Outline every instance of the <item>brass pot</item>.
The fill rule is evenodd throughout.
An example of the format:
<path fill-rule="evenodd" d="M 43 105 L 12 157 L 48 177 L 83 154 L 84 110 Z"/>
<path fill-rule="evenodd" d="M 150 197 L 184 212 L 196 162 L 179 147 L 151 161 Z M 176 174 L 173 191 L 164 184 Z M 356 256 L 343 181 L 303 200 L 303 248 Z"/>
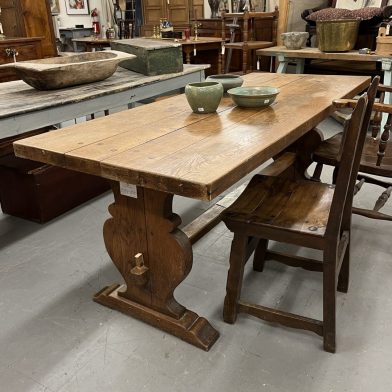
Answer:
<path fill-rule="evenodd" d="M 316 27 L 318 46 L 319 50 L 325 52 L 342 52 L 352 50 L 354 47 L 357 39 L 360 20 L 354 19 L 338 19 L 340 20 L 316 21 Z"/>

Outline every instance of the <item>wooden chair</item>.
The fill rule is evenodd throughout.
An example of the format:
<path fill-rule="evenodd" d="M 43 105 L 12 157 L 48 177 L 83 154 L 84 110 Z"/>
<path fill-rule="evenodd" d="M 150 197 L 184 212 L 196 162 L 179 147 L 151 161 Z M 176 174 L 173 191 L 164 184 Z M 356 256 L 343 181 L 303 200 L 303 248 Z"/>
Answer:
<path fill-rule="evenodd" d="M 354 194 L 358 193 L 361 189 L 364 183 L 375 184 L 385 189 L 376 201 L 373 209 L 369 209 L 353 207 L 352 212 L 369 218 L 392 221 L 392 215 L 386 214 L 379 211 L 387 202 L 392 192 L 392 183 L 390 179 L 392 178 L 392 143 L 390 140 L 390 131 L 392 123 L 392 105 L 383 103 L 386 92 L 392 92 L 392 87 L 379 85 L 380 97 L 379 103 L 374 104 L 375 115 L 371 123 L 371 134 L 366 135 L 365 143 L 361 158 L 358 177 L 358 182 L 354 189 Z M 313 180 L 319 180 L 321 173 L 324 164 L 335 166 L 333 181 L 336 180 L 338 161 L 337 159 L 343 135 L 340 133 L 322 142 L 320 146 L 313 155 L 313 160 L 317 163 L 315 171 L 313 175 Z M 388 113 L 386 122 L 382 132 L 381 130 L 382 112 Z M 349 104 L 354 107 L 355 103 L 353 99 Z M 384 177 L 386 179 L 379 178 L 375 178 L 369 175 Z"/>
<path fill-rule="evenodd" d="M 234 234 L 231 250 L 223 317 L 225 322 L 234 323 L 238 312 L 246 313 L 267 321 L 279 323 L 291 327 L 312 331 L 324 338 L 324 350 L 335 353 L 336 319 L 336 289 L 347 293 L 349 269 L 349 253 L 352 195 L 359 164 L 360 153 L 370 115 L 378 81 L 373 82 L 368 92 L 369 102 L 366 93 L 360 98 L 347 126 L 343 146 L 344 153 L 339 156 L 340 171 L 337 178 L 336 187 L 329 185 L 302 179 L 298 180 L 281 177 L 255 176 L 241 195 L 223 214 L 223 221 Z M 266 260 L 272 259 L 289 265 L 323 273 L 323 321 L 316 320 L 280 310 L 248 303 L 240 298 L 245 263 L 255 247 L 253 270 L 262 271 Z M 278 241 L 320 250 L 323 252 L 323 260 L 319 261 L 285 254 L 268 250 L 268 240 Z"/>
<path fill-rule="evenodd" d="M 230 42 L 225 43 L 225 48 L 231 50 L 238 50 L 242 51 L 242 70 L 244 74 L 248 71 L 252 71 L 252 60 L 249 61 L 249 57 L 255 49 L 260 49 L 275 46 L 277 42 L 277 28 L 279 13 L 277 7 L 274 12 L 254 12 L 246 11 L 243 13 L 222 13 L 222 39 L 226 40 L 227 36 L 226 31 L 228 27 L 232 33 L 232 37 L 230 38 Z M 272 24 L 271 35 L 271 41 L 263 41 L 257 40 L 256 31 L 256 25 L 259 23 Z M 237 22 L 243 20 L 243 25 L 241 37 L 239 42 L 234 42 L 235 29 L 239 29 L 239 24 Z M 226 69 L 225 64 L 226 58 L 223 54 L 223 64 L 222 68 Z"/>

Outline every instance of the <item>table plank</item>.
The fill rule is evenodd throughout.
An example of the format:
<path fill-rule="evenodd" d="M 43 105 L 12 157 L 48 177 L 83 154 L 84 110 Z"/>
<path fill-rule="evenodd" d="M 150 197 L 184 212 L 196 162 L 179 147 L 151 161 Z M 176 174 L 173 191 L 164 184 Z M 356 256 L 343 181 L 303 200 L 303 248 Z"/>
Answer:
<path fill-rule="evenodd" d="M 330 112 L 332 99 L 353 96 L 367 87 L 370 78 L 359 76 L 288 75 L 254 73 L 244 76 L 248 85 L 270 85 L 279 87 L 281 91 L 276 102 L 270 108 L 254 109 L 242 109 L 234 106 L 227 97 L 223 100 L 217 114 L 203 115 L 192 114 L 183 96 L 174 97 L 136 110 L 120 113 L 55 132 L 49 135 L 41 135 L 15 143 L 15 150 L 18 155 L 54 164 L 149 188 L 201 199 L 211 200 L 263 162 L 279 152 L 319 123 Z M 172 117 L 167 113 L 171 110 L 178 110 Z"/>

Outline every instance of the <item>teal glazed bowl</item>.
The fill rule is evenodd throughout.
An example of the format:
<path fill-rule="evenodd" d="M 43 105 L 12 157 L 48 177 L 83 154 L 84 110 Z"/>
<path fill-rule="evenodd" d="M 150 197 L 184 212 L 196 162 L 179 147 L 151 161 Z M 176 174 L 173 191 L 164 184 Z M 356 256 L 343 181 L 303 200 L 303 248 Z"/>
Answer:
<path fill-rule="evenodd" d="M 242 86 L 243 82 L 243 80 L 241 76 L 237 75 L 226 74 L 223 74 L 219 75 L 211 75 L 207 77 L 206 81 L 211 81 L 218 82 L 222 84 L 225 92 L 229 91 L 228 90 L 233 88 Z"/>
<path fill-rule="evenodd" d="M 194 113 L 202 114 L 211 113 L 215 112 L 218 107 L 220 102 L 223 95 L 223 87 L 221 83 L 215 82 L 208 82 L 207 81 L 203 82 L 191 83 L 185 86 L 185 94 L 188 102 Z"/>
<path fill-rule="evenodd" d="M 265 107 L 271 105 L 275 101 L 276 97 L 279 93 L 279 89 L 269 86 L 262 86 L 258 87 L 239 87 L 228 90 L 228 94 L 229 94 L 236 105 L 242 107 Z"/>

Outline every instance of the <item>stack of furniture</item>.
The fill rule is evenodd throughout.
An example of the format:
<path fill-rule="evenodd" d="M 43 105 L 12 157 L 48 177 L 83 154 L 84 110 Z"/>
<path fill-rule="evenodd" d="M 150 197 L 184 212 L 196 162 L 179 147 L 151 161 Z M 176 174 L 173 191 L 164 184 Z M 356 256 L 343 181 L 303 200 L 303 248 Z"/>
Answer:
<path fill-rule="evenodd" d="M 252 12 L 246 11 L 243 13 L 222 13 L 222 40 L 229 38 L 226 34 L 228 27 L 230 32 L 230 41 L 225 44 L 227 51 L 240 51 L 241 55 L 241 69 L 244 74 L 254 69 L 255 57 L 255 50 L 271 47 L 276 45 L 277 29 L 279 13 L 277 7 L 274 12 Z M 243 22 L 239 40 L 236 36 L 236 30 L 240 27 L 238 23 L 239 19 Z M 257 24 L 263 30 L 269 32 L 268 37 L 264 34 L 258 34 Z M 224 67 L 226 73 L 230 70 L 231 54 L 230 53 L 227 67 Z M 226 54 L 223 60 L 225 64 Z"/>
<path fill-rule="evenodd" d="M 197 21 L 198 25 L 198 35 L 201 37 L 219 37 L 225 39 L 230 40 L 231 34 L 230 25 L 232 25 L 235 19 L 237 27 L 234 32 L 233 42 L 239 43 L 240 42 L 244 43 L 244 14 L 238 14 L 241 16 L 236 19 L 236 14 L 225 14 L 224 25 L 222 28 L 223 18 L 211 19 L 201 19 Z M 248 27 L 253 27 L 253 29 L 250 35 L 256 36 L 258 41 L 269 42 L 273 43 L 276 39 L 276 24 L 274 18 L 264 18 L 264 20 L 258 20 L 251 26 L 248 22 Z M 243 51 L 239 50 L 233 50 L 230 65 L 228 72 L 235 72 L 243 70 L 243 59 L 244 61 Z M 263 58 L 260 62 L 260 70 L 269 71 L 269 61 Z M 248 63 L 254 69 L 256 69 L 256 61 L 253 57 Z M 207 57 L 203 58 L 203 54 L 200 54 L 200 60 L 209 63 L 208 58 Z M 195 20 L 191 20 L 192 24 L 196 22 Z M 250 29 L 247 34 L 249 35 Z"/>

